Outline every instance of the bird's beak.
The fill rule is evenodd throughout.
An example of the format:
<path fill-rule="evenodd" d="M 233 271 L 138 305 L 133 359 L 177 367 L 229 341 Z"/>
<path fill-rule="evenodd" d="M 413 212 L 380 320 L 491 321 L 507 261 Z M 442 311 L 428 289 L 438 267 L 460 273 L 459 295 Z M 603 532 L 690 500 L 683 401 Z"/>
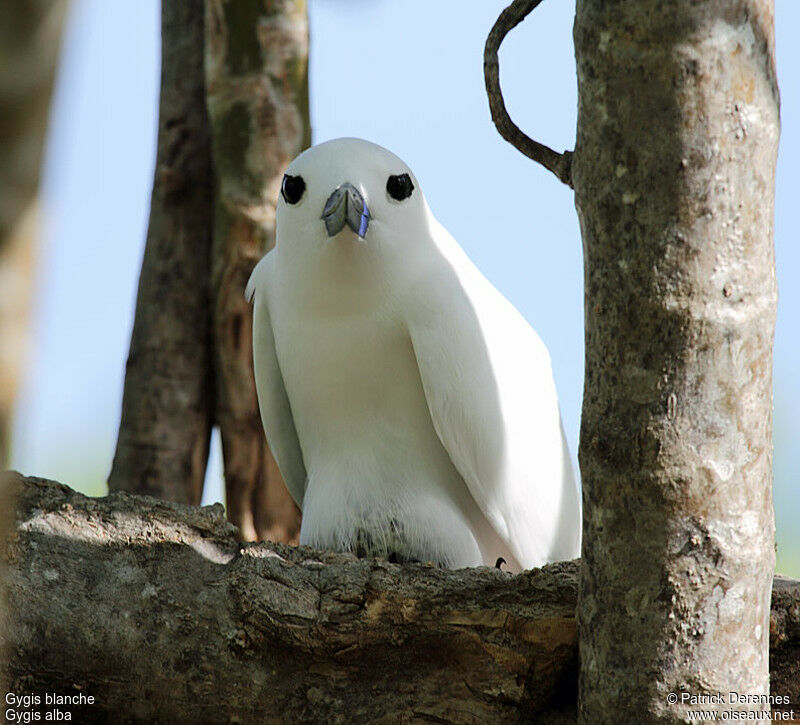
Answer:
<path fill-rule="evenodd" d="M 321 218 L 325 223 L 328 236 L 332 237 L 339 233 L 346 225 L 361 238 L 365 238 L 370 217 L 370 213 L 366 203 L 360 191 L 352 183 L 347 182 L 340 185 L 330 196 L 326 202 Z"/>

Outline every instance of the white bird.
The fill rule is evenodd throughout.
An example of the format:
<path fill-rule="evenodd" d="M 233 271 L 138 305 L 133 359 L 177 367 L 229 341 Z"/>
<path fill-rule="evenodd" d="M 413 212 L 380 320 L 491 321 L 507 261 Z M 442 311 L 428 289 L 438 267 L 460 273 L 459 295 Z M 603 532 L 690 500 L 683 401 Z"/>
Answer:
<path fill-rule="evenodd" d="M 579 556 L 581 519 L 579 495 L 562 426 L 548 350 L 520 313 L 488 282 L 430 210 L 413 173 L 398 157 L 380 146 L 355 138 L 341 138 L 310 148 L 293 161 L 283 179 L 277 210 L 276 246 L 257 264 L 245 291 L 254 304 L 254 363 L 258 397 L 265 434 L 290 492 L 302 511 L 300 544 L 400 561 L 431 561 L 448 568 L 494 564 L 501 556 L 512 571 Z"/>

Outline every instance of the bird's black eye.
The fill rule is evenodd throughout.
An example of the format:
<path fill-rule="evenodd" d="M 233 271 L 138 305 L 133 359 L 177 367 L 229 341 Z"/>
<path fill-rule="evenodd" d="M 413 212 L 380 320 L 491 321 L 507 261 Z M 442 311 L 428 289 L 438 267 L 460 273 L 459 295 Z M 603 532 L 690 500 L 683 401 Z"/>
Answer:
<path fill-rule="evenodd" d="M 283 177 L 281 193 L 286 203 L 293 205 L 298 203 L 302 197 L 306 188 L 306 184 L 302 176 L 294 176 L 287 174 Z"/>
<path fill-rule="evenodd" d="M 390 175 L 387 181 L 386 190 L 390 197 L 397 201 L 401 201 L 410 197 L 414 189 L 414 186 L 409 175 L 405 173 L 398 175 Z"/>

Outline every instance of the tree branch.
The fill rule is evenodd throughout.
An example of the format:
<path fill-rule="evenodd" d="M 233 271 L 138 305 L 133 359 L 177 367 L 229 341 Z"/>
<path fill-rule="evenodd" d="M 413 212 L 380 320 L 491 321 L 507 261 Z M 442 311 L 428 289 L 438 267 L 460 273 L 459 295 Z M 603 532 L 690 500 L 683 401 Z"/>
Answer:
<path fill-rule="evenodd" d="M 527 136 L 513 121 L 508 114 L 500 88 L 498 51 L 502 42 L 510 30 L 517 26 L 532 10 L 538 6 L 541 0 L 515 0 L 501 14 L 488 35 L 484 52 L 484 72 L 486 88 L 492 119 L 500 135 L 522 153 L 555 174 L 562 182 L 572 188 L 571 166 L 572 152 L 559 153 Z"/>
<path fill-rule="evenodd" d="M 134 322 L 126 369 L 119 434 L 109 481 L 109 489 L 143 493 L 194 504 L 201 501 L 213 418 L 214 393 L 212 371 L 208 282 L 210 271 L 212 215 L 212 183 L 210 138 L 205 103 L 203 64 L 203 0 L 163 0 L 162 5 L 162 51 L 158 146 L 147 238 L 139 283 Z"/>
<path fill-rule="evenodd" d="M 577 562 L 562 562 L 515 576 L 489 567 L 448 572 L 423 565 L 402 565 L 275 544 L 239 544 L 219 505 L 201 508 L 120 493 L 89 499 L 55 482 L 10 475 L 18 503 L 16 534 L 9 547 L 9 596 L 12 654 L 7 673 L 11 693 L 91 694 L 96 704 L 73 708 L 73 721 L 251 722 L 574 722 L 577 672 L 576 604 Z M 800 582 L 777 581 L 773 612 L 773 692 L 797 699 L 800 686 L 796 655 L 800 641 Z"/>
<path fill-rule="evenodd" d="M 294 0 L 266 3 L 261 0 L 205 0 L 206 23 L 205 44 L 206 100 L 209 114 L 216 184 L 214 204 L 215 213 L 210 284 L 215 374 L 215 419 L 221 433 L 228 515 L 245 540 L 297 541 L 301 516 L 288 492 L 264 436 L 255 389 L 252 347 L 252 309 L 243 292 L 254 266 L 274 244 L 276 205 L 283 173 L 294 157 L 311 143 L 308 107 L 308 23 L 306 1 Z"/>

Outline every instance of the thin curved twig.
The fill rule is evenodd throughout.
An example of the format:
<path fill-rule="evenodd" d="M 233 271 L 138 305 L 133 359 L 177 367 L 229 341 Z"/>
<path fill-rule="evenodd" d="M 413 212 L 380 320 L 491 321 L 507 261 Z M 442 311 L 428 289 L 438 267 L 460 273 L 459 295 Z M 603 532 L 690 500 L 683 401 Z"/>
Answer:
<path fill-rule="evenodd" d="M 542 165 L 553 173 L 565 184 L 573 188 L 571 172 L 572 151 L 566 151 L 561 154 L 527 136 L 512 120 L 507 112 L 499 82 L 499 71 L 498 50 L 506 35 L 523 20 L 532 10 L 538 6 L 541 0 L 514 0 L 499 16 L 488 36 L 484 52 L 484 72 L 486 88 L 492 119 L 500 135 L 523 154 Z"/>

